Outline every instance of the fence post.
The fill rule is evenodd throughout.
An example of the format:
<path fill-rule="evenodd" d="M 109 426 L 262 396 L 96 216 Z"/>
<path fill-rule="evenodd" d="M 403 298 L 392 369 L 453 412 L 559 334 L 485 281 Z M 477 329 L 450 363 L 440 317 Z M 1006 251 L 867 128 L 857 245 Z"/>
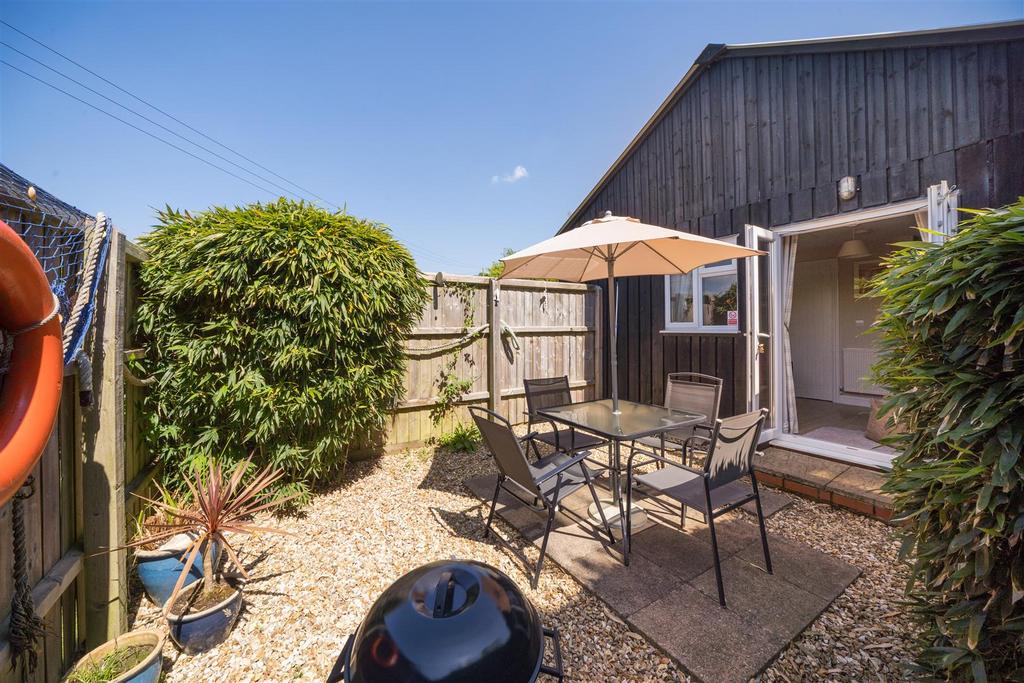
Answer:
<path fill-rule="evenodd" d="M 498 411 L 501 404 L 501 392 L 499 367 L 501 351 L 501 320 L 499 296 L 500 287 L 496 278 L 489 278 L 487 287 L 488 307 L 488 321 L 487 358 L 488 376 L 487 380 L 488 394 L 488 408 L 493 411 Z"/>
<path fill-rule="evenodd" d="M 86 648 L 91 649 L 124 632 L 127 627 L 127 565 L 125 551 L 103 553 L 108 549 L 124 546 L 126 534 L 124 464 L 125 433 L 124 428 L 124 347 L 125 317 L 124 313 L 126 236 L 113 230 L 105 277 L 99 291 L 91 353 L 94 379 L 93 406 L 86 411 L 82 470 L 85 568 L 85 596 Z"/>
<path fill-rule="evenodd" d="M 593 313 L 593 373 L 595 399 L 601 399 L 605 398 L 604 389 L 604 377 L 605 373 L 603 313 L 606 309 L 603 300 L 603 291 L 600 287 L 592 286 L 591 290 L 594 294 L 593 301 L 594 308 Z"/>

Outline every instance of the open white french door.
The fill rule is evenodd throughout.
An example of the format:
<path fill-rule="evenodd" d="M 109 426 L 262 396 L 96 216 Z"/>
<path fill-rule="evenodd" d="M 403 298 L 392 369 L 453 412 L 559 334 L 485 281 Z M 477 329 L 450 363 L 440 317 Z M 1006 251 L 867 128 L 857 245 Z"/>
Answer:
<path fill-rule="evenodd" d="M 767 407 L 769 413 L 767 423 L 762 434 L 762 442 L 778 437 L 783 423 L 780 374 L 781 360 L 781 339 L 778 333 L 781 328 L 781 315 L 777 294 L 781 272 L 781 239 L 771 231 L 754 225 L 745 225 L 745 245 L 766 252 L 760 256 L 745 259 L 746 286 L 746 312 L 744 326 L 747 355 L 747 397 L 749 411 Z"/>

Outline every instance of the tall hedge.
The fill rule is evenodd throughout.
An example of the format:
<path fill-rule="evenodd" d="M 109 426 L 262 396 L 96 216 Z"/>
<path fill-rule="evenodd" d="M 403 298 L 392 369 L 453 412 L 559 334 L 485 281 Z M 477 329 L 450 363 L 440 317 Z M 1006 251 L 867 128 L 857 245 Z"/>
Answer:
<path fill-rule="evenodd" d="M 331 213 L 311 205 L 282 199 L 274 203 L 214 209 L 196 214 L 169 209 L 159 213 L 159 224 L 141 242 L 151 256 L 142 266 L 138 326 L 150 349 L 143 368 L 157 378 L 146 399 L 150 443 L 172 481 L 213 455 L 232 461 L 251 456 L 257 465 L 272 464 L 284 469 L 291 486 L 303 490 L 342 469 L 352 446 L 380 428 L 402 390 L 404 367 L 403 338 L 420 314 L 427 293 L 413 258 L 382 226 L 341 213 Z"/>
<path fill-rule="evenodd" d="M 895 494 L 898 516 L 906 522 L 903 550 L 912 563 L 912 581 L 907 590 L 923 628 L 917 664 L 925 674 L 956 680 L 1019 680 L 1024 677 L 1024 458 L 1024 360 L 1020 351 L 1024 336 L 1024 197 L 1021 202 L 1001 209 L 975 212 L 960 225 L 959 234 L 940 247 L 928 244 L 905 245 L 888 260 L 890 267 L 876 282 L 876 293 L 883 297 L 879 323 L 882 351 L 876 371 L 878 381 L 894 392 L 888 403 L 896 408 L 909 431 L 898 444 L 902 449 L 885 489 Z"/>

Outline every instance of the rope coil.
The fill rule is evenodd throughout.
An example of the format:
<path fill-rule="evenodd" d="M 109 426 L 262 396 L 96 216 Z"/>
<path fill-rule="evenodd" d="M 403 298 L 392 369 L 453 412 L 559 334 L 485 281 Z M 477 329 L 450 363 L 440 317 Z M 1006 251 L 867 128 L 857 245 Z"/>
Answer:
<path fill-rule="evenodd" d="M 45 626 L 43 621 L 36 613 L 31 587 L 28 576 L 27 547 L 24 519 L 24 502 L 36 493 L 34 477 L 30 475 L 11 502 L 11 513 L 14 562 L 13 573 L 15 581 L 14 592 L 12 599 L 8 640 L 12 652 L 11 669 L 21 667 L 23 680 L 38 667 L 37 645 L 45 635 Z"/>
<path fill-rule="evenodd" d="M 13 352 L 15 339 L 19 336 L 37 329 L 45 325 L 55 318 L 59 314 L 60 304 L 58 297 L 54 293 L 53 298 L 53 307 L 49 314 L 39 321 L 15 331 L 8 331 L 0 327 L 0 376 L 6 374 L 10 368 L 10 359 Z"/>

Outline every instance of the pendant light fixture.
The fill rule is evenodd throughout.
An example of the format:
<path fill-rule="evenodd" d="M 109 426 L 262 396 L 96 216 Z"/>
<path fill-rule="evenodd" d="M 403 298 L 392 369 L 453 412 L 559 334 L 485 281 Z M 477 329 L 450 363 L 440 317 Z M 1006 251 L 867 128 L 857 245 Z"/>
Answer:
<path fill-rule="evenodd" d="M 851 239 L 845 241 L 841 246 L 837 254 L 837 258 L 842 259 L 857 259 L 870 257 L 871 253 L 864 242 L 856 237 L 856 227 L 851 229 Z"/>

